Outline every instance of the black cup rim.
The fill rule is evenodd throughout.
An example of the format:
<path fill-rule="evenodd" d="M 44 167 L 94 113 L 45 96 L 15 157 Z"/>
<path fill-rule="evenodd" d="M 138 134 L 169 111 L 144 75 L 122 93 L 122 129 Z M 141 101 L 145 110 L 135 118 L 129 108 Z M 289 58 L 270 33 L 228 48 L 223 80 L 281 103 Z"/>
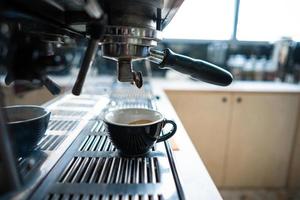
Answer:
<path fill-rule="evenodd" d="M 3 110 L 7 109 L 24 108 L 24 107 L 29 108 L 37 108 L 45 112 L 45 113 L 37 117 L 31 118 L 24 120 L 20 120 L 11 122 L 7 122 L 5 123 L 9 125 L 16 124 L 17 124 L 29 122 L 41 119 L 45 117 L 50 114 L 50 111 L 46 109 L 43 107 L 35 105 L 15 105 L 13 106 L 7 106 L 3 107 Z"/>
<path fill-rule="evenodd" d="M 108 111 L 110 112 L 105 113 L 103 120 L 106 123 L 118 126 L 127 127 L 140 127 L 147 126 L 151 125 L 156 124 L 164 120 L 164 119 L 163 115 L 159 112 L 155 110 L 151 109 L 139 108 L 121 108 L 123 109 L 119 109 Z M 129 124 L 119 123 L 113 122 L 111 121 L 106 118 L 108 114 L 118 111 L 122 111 L 123 110 L 145 110 L 150 111 L 156 113 L 160 115 L 160 119 L 157 120 L 149 123 L 139 124 Z"/>

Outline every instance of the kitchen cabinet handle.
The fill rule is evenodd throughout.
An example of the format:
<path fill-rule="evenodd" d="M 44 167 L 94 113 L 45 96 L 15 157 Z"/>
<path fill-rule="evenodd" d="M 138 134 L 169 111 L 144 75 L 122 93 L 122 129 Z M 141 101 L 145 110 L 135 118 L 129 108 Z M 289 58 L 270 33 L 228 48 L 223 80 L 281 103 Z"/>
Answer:
<path fill-rule="evenodd" d="M 238 102 L 236 103 L 241 103 L 242 102 L 242 98 L 241 97 L 237 97 L 236 101 Z"/>
<path fill-rule="evenodd" d="M 223 97 L 222 100 L 223 103 L 226 103 L 227 101 L 227 97 Z"/>

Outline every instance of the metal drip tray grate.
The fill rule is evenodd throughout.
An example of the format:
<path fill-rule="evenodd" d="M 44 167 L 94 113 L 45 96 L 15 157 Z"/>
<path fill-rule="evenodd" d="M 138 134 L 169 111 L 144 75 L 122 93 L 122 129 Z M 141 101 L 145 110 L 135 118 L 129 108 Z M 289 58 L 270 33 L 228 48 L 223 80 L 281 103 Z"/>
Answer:
<path fill-rule="evenodd" d="M 95 122 L 91 129 L 91 132 L 94 133 L 104 132 L 105 131 L 105 127 L 103 122 L 101 121 L 95 121 Z"/>
<path fill-rule="evenodd" d="M 58 110 L 51 110 L 51 113 L 52 117 L 73 117 L 80 118 L 84 116 L 86 113 L 87 115 L 87 111 L 83 111 L 69 110 L 62 110 L 56 109 Z"/>
<path fill-rule="evenodd" d="M 47 199 L 51 200 L 62 199 L 69 199 L 126 200 L 163 200 L 184 199 L 180 190 L 176 171 L 171 169 L 173 165 L 171 157 L 169 144 L 163 142 L 159 143 L 146 154 L 138 157 L 124 157 L 120 155 L 111 142 L 105 130 L 105 127 L 102 121 L 98 119 L 103 112 L 111 109 L 132 107 L 135 108 L 144 108 L 155 109 L 155 105 L 153 102 L 151 90 L 145 85 L 143 91 L 133 91 L 127 88 L 118 89 L 114 88 L 111 94 L 109 103 L 96 118 L 89 121 L 53 168 L 44 179 L 43 181 L 31 196 L 30 199 Z M 80 122 L 76 120 L 61 120 L 55 119 L 50 121 L 49 130 L 71 130 Z M 73 106 L 84 111 L 89 104 L 80 104 L 70 101 L 69 103 L 61 104 L 57 106 Z M 65 110 L 59 107 L 58 110 Z"/>
<path fill-rule="evenodd" d="M 38 144 L 38 147 L 42 150 L 52 151 L 56 149 L 59 145 L 66 137 L 67 136 L 61 135 L 55 135 L 49 134 L 47 135 L 46 135 L 42 138 Z"/>
<path fill-rule="evenodd" d="M 32 198 L 33 199 L 169 199 L 180 199 L 172 173 L 164 143 L 158 143 L 148 154 L 137 157 L 123 157 L 118 154 L 105 132 L 95 132 L 95 130 L 100 130 L 104 123 L 97 121 L 90 121 L 57 164 L 55 168 L 51 171 Z"/>
<path fill-rule="evenodd" d="M 153 157 L 147 158 L 130 158 L 112 157 L 108 158 L 90 157 L 74 157 L 66 169 L 60 177 L 58 182 L 63 183 L 91 183 L 120 184 L 127 184 L 150 183 L 160 183 L 160 176 L 157 158 Z"/>
<path fill-rule="evenodd" d="M 113 145 L 107 135 L 87 135 L 85 139 L 81 146 L 80 145 L 79 151 L 116 151 L 115 147 Z"/>
<path fill-rule="evenodd" d="M 95 105 L 93 104 L 87 104 L 81 103 L 69 102 L 65 102 L 67 103 L 63 103 L 59 104 L 59 106 L 64 107 L 81 107 L 79 108 L 86 107 L 92 107 Z"/>
<path fill-rule="evenodd" d="M 55 131 L 69 131 L 74 130 L 77 125 L 80 122 L 76 120 L 52 120 L 52 118 L 49 122 L 48 126 L 48 130 Z"/>
<path fill-rule="evenodd" d="M 110 108 L 119 108 L 117 109 L 124 108 L 147 108 L 154 109 L 154 107 L 151 101 L 135 100 L 123 100 L 119 101 L 115 100 L 112 100 L 109 105 Z"/>
<path fill-rule="evenodd" d="M 66 200 L 164 200 L 163 196 L 159 194 L 160 195 L 145 195 L 141 194 L 131 195 L 112 195 L 114 194 L 108 195 L 92 195 L 80 194 L 76 195 L 72 194 L 51 194 L 47 196 L 46 200 L 59 200 L 57 199 Z"/>

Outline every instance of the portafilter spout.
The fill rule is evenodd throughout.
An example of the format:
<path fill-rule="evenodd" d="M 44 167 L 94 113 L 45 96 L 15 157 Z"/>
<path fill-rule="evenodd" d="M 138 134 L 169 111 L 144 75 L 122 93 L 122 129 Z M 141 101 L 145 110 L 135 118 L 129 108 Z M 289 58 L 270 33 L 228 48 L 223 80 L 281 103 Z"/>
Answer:
<path fill-rule="evenodd" d="M 155 50 L 150 48 L 150 56 L 148 59 L 152 62 L 158 64 L 160 68 L 168 68 L 173 69 L 184 74 L 190 75 L 193 78 L 209 83 L 222 86 L 226 86 L 230 85 L 233 80 L 233 77 L 230 72 L 226 71 L 226 70 L 211 63 L 198 59 L 196 59 L 186 56 L 175 53 L 169 49 L 165 49 L 164 51 Z"/>
<path fill-rule="evenodd" d="M 143 73 L 134 71 L 132 65 L 132 60 L 127 58 L 125 59 L 118 59 L 117 64 L 118 64 L 117 68 L 118 72 L 118 80 L 121 82 L 129 82 L 136 85 L 139 88 L 141 88 L 143 84 L 142 74 Z"/>

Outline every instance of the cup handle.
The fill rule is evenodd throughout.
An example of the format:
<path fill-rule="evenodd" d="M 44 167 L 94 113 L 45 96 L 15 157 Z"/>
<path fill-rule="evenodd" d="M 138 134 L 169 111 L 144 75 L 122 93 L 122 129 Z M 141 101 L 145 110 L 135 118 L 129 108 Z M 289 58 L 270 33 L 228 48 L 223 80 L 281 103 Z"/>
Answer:
<path fill-rule="evenodd" d="M 167 133 L 163 135 L 158 138 L 157 142 L 161 142 L 166 140 L 170 138 L 176 133 L 177 127 L 176 123 L 174 121 L 165 119 L 164 122 L 163 128 L 166 124 L 170 123 L 168 124 L 172 124 L 172 129 Z"/>

